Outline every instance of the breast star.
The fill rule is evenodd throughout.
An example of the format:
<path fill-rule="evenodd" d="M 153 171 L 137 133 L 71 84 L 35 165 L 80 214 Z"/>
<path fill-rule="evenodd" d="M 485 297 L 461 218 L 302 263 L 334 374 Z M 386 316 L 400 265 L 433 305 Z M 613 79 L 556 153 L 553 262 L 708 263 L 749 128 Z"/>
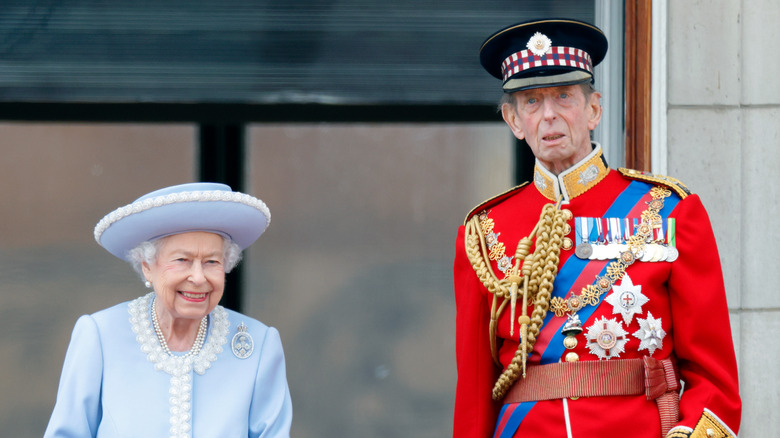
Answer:
<path fill-rule="evenodd" d="M 632 334 L 641 341 L 638 350 L 648 349 L 650 355 L 652 355 L 656 349 L 662 349 L 662 339 L 666 336 L 666 332 L 662 328 L 662 322 L 661 318 L 654 318 L 652 314 L 648 310 L 647 319 L 637 318 L 637 320 L 641 329 Z"/>
<path fill-rule="evenodd" d="M 604 300 L 613 306 L 613 314 L 621 314 L 627 326 L 631 323 L 634 314 L 642 314 L 642 305 L 646 304 L 649 300 L 641 291 L 641 285 L 634 285 L 627 272 L 623 277 L 622 281 L 620 285 L 615 284 L 612 288 L 613 292 Z"/>
<path fill-rule="evenodd" d="M 591 353 L 598 356 L 600 360 L 607 360 L 616 357 L 625 352 L 625 346 L 628 341 L 627 335 L 629 334 L 622 328 L 622 324 L 614 318 L 610 320 L 604 317 L 597 319 L 592 326 L 588 327 L 588 331 L 585 336 L 587 340 L 587 347 Z"/>

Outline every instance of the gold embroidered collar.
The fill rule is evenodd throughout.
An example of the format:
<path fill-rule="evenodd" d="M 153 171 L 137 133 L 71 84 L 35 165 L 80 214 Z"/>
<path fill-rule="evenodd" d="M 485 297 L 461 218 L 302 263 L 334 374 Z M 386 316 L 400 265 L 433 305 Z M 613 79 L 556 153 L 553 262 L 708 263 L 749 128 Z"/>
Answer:
<path fill-rule="evenodd" d="M 534 186 L 547 198 L 556 202 L 562 195 L 564 203 L 586 192 L 600 182 L 608 173 L 608 169 L 602 157 L 602 151 L 599 143 L 594 142 L 594 150 L 578 163 L 558 175 L 553 174 L 536 160 L 534 175 Z"/>

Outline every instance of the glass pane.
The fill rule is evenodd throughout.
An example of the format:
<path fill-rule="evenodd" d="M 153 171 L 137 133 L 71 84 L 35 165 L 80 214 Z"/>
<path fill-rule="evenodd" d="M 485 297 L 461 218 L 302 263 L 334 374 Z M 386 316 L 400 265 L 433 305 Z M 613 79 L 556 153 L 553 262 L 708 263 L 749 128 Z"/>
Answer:
<path fill-rule="evenodd" d="M 280 330 L 285 349 L 294 408 L 293 435 L 300 438 L 331 437 L 442 437 L 450 434 L 455 383 L 454 332 L 455 310 L 451 274 L 457 228 L 472 206 L 509 187 L 512 180 L 513 142 L 509 130 L 502 124 L 382 125 L 338 125 L 322 124 L 272 126 L 256 125 L 249 128 L 249 191 L 267 203 L 273 216 L 269 229 L 250 250 L 244 266 L 247 277 L 245 312 Z"/>
<path fill-rule="evenodd" d="M 0 101 L 112 102 L 139 101 L 150 102 L 344 103 L 363 104 L 458 102 L 492 104 L 501 94 L 495 82 L 478 64 L 478 48 L 488 35 L 503 26 L 538 17 L 569 17 L 594 22 L 594 2 L 577 0 L 484 0 L 419 0 L 373 1 L 345 0 L 187 0 L 115 2 L 79 2 L 72 0 L 4 0 L 0 13 Z"/>
<path fill-rule="evenodd" d="M 54 404 L 65 352 L 73 326 L 78 317 L 142 295 L 146 290 L 130 266 L 109 254 L 94 241 L 93 230 L 96 223 L 107 213 L 154 189 L 168 185 L 192 181 L 195 157 L 195 126 L 186 125 L 0 124 L 0 185 L 3 189 L 0 228 L 0 330 L 5 338 L 0 343 L 3 378 L 0 383 L 0 422 L 3 436 L 41 437 Z"/>

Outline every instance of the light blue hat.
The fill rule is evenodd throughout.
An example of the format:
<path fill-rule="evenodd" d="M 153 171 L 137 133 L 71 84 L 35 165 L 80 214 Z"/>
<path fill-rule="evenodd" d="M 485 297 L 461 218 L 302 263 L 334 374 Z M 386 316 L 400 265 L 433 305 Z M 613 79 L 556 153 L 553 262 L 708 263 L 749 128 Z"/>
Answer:
<path fill-rule="evenodd" d="M 213 232 L 228 237 L 243 250 L 252 244 L 265 230 L 271 221 L 270 212 L 263 201 L 247 194 L 233 191 L 228 185 L 216 183 L 188 183 L 165 188 L 146 194 L 130 204 L 115 210 L 99 221 L 94 230 L 94 236 L 97 242 L 112 254 L 120 259 L 128 260 L 128 252 L 142 242 L 184 232 L 201 231 Z"/>

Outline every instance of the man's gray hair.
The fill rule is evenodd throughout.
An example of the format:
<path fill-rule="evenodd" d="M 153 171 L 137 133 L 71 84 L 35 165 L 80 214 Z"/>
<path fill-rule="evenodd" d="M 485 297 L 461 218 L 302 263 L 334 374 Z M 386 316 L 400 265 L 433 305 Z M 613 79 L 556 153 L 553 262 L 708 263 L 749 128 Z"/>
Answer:
<path fill-rule="evenodd" d="M 167 237 L 163 237 L 149 241 L 142 242 L 128 253 L 128 258 L 134 270 L 144 279 L 142 267 L 143 263 L 152 264 L 156 262 L 158 252 Z M 223 236 L 219 236 L 223 238 L 223 252 L 225 273 L 229 273 L 240 261 L 242 257 L 241 247 L 230 239 Z"/>
<path fill-rule="evenodd" d="M 510 104 L 514 108 L 516 101 L 515 95 L 516 91 L 511 93 L 502 93 L 498 106 L 498 112 L 501 112 L 504 104 Z M 586 100 L 594 93 L 597 91 L 590 80 L 579 84 L 585 96 Z"/>

